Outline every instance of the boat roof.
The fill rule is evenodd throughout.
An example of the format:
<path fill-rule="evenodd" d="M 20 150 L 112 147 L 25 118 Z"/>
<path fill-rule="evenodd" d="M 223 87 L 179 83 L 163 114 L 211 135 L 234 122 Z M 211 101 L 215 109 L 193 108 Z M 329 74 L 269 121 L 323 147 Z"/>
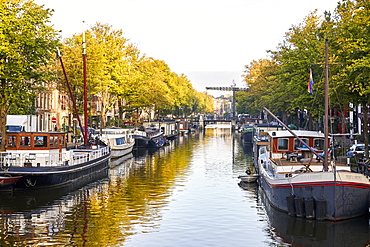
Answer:
<path fill-rule="evenodd" d="M 47 135 L 54 134 L 63 135 L 67 134 L 67 132 L 59 131 L 48 131 L 50 132 L 42 131 L 44 132 L 36 131 L 7 131 L 6 134 L 13 135 Z"/>
<path fill-rule="evenodd" d="M 325 138 L 324 133 L 323 133 L 319 131 L 298 130 L 291 130 L 299 137 L 307 137 L 316 138 L 314 137 L 321 138 Z M 295 137 L 287 130 L 281 130 L 277 131 L 269 131 L 268 133 L 271 137 L 275 138 L 288 137 Z"/>
<path fill-rule="evenodd" d="M 107 134 L 123 134 L 132 130 L 133 129 L 127 129 L 115 127 L 110 127 L 112 128 L 107 128 L 100 130 L 102 131 L 98 130 L 97 129 L 96 133 Z"/>

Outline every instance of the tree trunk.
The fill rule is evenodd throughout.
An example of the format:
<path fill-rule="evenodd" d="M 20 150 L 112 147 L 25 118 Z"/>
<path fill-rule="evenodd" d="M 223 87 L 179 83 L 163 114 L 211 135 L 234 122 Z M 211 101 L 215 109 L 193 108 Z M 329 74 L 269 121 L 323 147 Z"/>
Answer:
<path fill-rule="evenodd" d="M 0 106 L 0 136 L 2 137 L 0 143 L 0 152 L 2 152 L 6 151 L 6 146 L 5 148 L 6 140 L 6 124 L 7 114 L 9 110 L 9 106 L 8 108 L 7 105 L 3 104 L 1 105 Z"/>
<path fill-rule="evenodd" d="M 301 125 L 300 127 L 300 113 L 298 108 L 296 108 L 295 111 L 295 116 L 294 114 L 295 118 L 295 124 L 298 130 L 299 128 L 300 130 Z"/>
<path fill-rule="evenodd" d="M 123 120 L 124 118 L 123 117 L 124 113 L 123 108 L 124 107 L 121 101 L 122 100 L 118 100 L 118 107 L 119 115 L 119 119 Z"/>
<path fill-rule="evenodd" d="M 308 111 L 307 114 L 308 127 L 309 128 L 307 129 L 312 131 L 313 129 L 313 122 L 312 115 L 311 111 Z"/>

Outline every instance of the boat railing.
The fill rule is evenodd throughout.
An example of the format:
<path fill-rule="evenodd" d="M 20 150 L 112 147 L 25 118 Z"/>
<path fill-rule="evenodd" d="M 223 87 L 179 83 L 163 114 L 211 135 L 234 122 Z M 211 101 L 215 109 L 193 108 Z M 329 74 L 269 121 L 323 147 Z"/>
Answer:
<path fill-rule="evenodd" d="M 136 131 L 132 134 L 138 136 L 142 136 L 146 137 L 147 135 L 147 133 L 143 131 Z"/>
<path fill-rule="evenodd" d="M 63 153 L 40 153 L 42 152 L 34 153 L 20 153 L 4 152 L 0 152 L 0 168 L 5 169 L 9 167 L 51 167 L 72 165 L 76 165 L 85 162 L 107 155 L 109 152 L 109 146 L 104 148 L 94 149 L 85 149 L 87 150 L 80 149 Z M 73 154 L 73 157 L 70 155 Z"/>
<path fill-rule="evenodd" d="M 109 147 L 104 147 L 106 148 L 90 149 L 82 149 L 74 150 L 73 153 L 73 159 L 70 161 L 73 162 L 69 165 L 75 165 L 90 161 L 101 157 L 106 155 L 110 153 Z"/>
<path fill-rule="evenodd" d="M 67 160 L 69 159 L 65 153 L 20 153 L 4 152 L 0 152 L 0 162 L 1 168 L 5 169 L 8 167 L 48 167 L 66 165 L 68 164 Z"/>

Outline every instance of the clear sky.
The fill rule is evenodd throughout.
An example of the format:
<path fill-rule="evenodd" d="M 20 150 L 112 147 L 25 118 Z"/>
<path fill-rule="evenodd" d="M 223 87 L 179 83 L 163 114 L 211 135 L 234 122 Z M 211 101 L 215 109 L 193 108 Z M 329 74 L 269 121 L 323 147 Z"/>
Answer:
<path fill-rule="evenodd" d="M 38 4 L 43 5 L 47 8 L 54 9 L 54 13 L 51 21 L 55 28 L 62 31 L 63 38 L 79 33 L 98 22 L 110 24 L 116 30 L 122 29 L 125 37 L 136 44 L 141 53 L 159 60 L 164 60 L 175 73 L 187 75 L 196 90 L 205 91 L 205 86 L 231 86 L 233 79 L 238 86 L 243 86 L 242 77 L 244 66 L 255 60 L 267 57 L 266 50 L 275 50 L 278 44 L 284 40 L 284 36 L 291 26 L 299 24 L 311 12 L 318 8 L 319 14 L 323 14 L 325 10 L 333 12 L 339 0 L 34 0 Z"/>

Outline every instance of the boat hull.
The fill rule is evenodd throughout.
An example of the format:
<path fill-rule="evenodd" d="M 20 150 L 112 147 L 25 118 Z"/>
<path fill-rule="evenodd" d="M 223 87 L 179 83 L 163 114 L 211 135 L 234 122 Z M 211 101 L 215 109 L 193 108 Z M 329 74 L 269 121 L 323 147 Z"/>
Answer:
<path fill-rule="evenodd" d="M 265 192 L 270 203 L 276 208 L 288 213 L 293 216 L 319 219 L 324 220 L 340 220 L 357 217 L 368 213 L 370 201 L 370 185 L 367 179 L 361 174 L 344 171 L 332 172 L 321 172 L 305 173 L 289 179 L 271 179 L 267 174 L 262 171 L 260 176 L 261 186 Z"/>
<path fill-rule="evenodd" d="M 111 158 L 114 159 L 124 156 L 132 152 L 133 148 L 133 145 L 131 145 L 124 148 L 116 148 L 112 147 L 111 152 Z"/>
<path fill-rule="evenodd" d="M 157 148 L 162 147 L 165 143 L 165 142 L 163 138 L 163 133 L 161 133 L 159 134 L 154 136 L 150 138 L 145 136 L 137 135 L 133 135 L 134 140 L 135 138 L 135 143 L 134 147 L 137 148 Z"/>
<path fill-rule="evenodd" d="M 133 135 L 133 137 L 135 140 L 135 148 L 147 148 L 148 146 L 148 144 L 150 140 L 151 139 L 143 136 Z"/>
<path fill-rule="evenodd" d="M 110 157 L 110 153 L 107 154 L 99 158 L 76 165 L 71 166 L 67 165 L 51 167 L 10 167 L 6 170 L 0 171 L 0 176 L 10 176 L 14 177 L 18 176 L 22 176 L 18 182 L 13 185 L 14 189 L 41 188 L 53 187 L 62 186 L 73 182 L 80 179 L 91 176 L 92 174 L 101 172 L 103 170 L 108 168 L 109 161 Z"/>

